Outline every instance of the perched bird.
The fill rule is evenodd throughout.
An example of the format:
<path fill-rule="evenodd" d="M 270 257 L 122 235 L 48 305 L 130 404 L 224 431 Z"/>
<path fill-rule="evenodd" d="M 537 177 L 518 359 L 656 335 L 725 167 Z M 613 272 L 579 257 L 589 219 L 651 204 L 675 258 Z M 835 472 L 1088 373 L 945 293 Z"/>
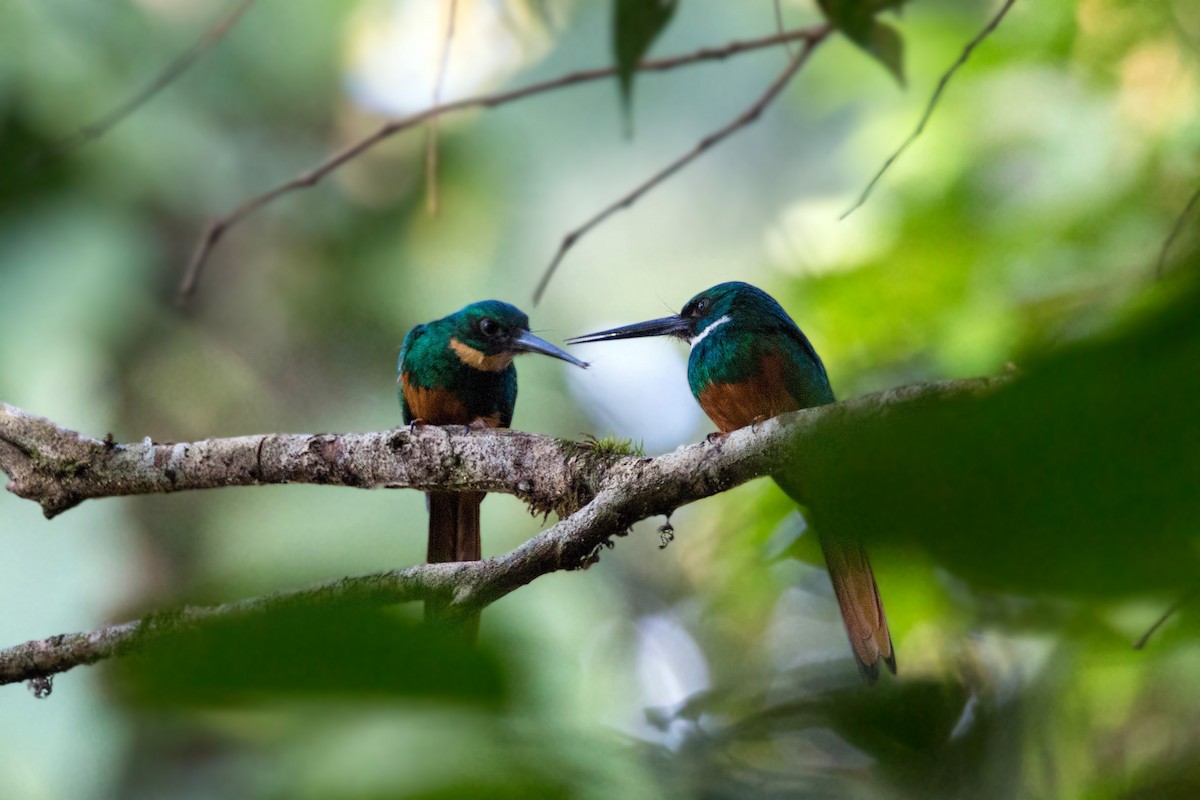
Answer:
<path fill-rule="evenodd" d="M 693 296 L 678 315 L 571 338 L 569 344 L 666 335 L 689 341 L 691 349 L 688 365 L 688 384 L 701 407 L 723 434 L 792 410 L 828 404 L 835 400 L 823 363 L 804 334 L 772 296 L 744 282 L 726 282 Z M 820 540 L 850 642 L 862 676 L 871 683 L 878 677 L 880 660 L 895 674 L 894 652 L 879 592 L 863 545 L 851 539 L 822 534 Z M 799 500 L 801 487 L 786 475 L 775 475 L 776 482 L 794 499 Z"/>
<path fill-rule="evenodd" d="M 585 368 L 587 364 L 529 332 L 528 316 L 512 305 L 494 300 L 476 302 L 444 318 L 412 328 L 405 337 L 398 360 L 397 383 L 405 424 L 464 425 L 475 427 L 507 428 L 511 422 L 517 395 L 517 374 L 512 360 L 521 353 L 542 353 Z M 481 559 L 480 508 L 484 492 L 432 492 L 427 495 L 429 515 L 427 562 L 475 561 Z M 426 604 L 426 618 L 437 617 L 441 610 L 439 604 Z"/>

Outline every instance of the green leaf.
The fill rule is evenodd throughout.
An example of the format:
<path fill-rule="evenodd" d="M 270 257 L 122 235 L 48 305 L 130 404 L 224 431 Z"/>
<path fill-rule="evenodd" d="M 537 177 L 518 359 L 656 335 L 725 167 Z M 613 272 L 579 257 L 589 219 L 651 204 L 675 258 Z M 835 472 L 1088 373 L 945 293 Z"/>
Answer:
<path fill-rule="evenodd" d="M 506 693 L 496 659 L 448 631 L 404 621 L 391 612 L 335 607 L 277 611 L 269 614 L 221 619 L 153 641 L 130 657 L 114 663 L 112 673 L 119 694 L 133 704 L 147 706 L 231 706 L 274 699 L 430 697 L 496 705 Z"/>
<path fill-rule="evenodd" d="M 853 41 L 861 46 L 865 46 L 869 40 L 877 9 L 873 0 L 819 0 L 819 6 L 829 22 Z"/>
<path fill-rule="evenodd" d="M 904 86 L 906 82 L 903 63 L 903 41 L 899 33 L 892 27 L 883 23 L 875 22 L 870 34 L 869 42 L 865 45 L 864 50 L 882 63 L 897 80 L 900 85 Z"/>
<path fill-rule="evenodd" d="M 631 116 L 632 86 L 637 67 L 654 41 L 665 28 L 676 10 L 679 0 L 613 0 L 613 49 L 618 75 L 623 109 L 628 123 Z"/>
<path fill-rule="evenodd" d="M 806 459 L 802 475 L 785 477 L 794 494 L 805 495 L 818 531 L 919 548 L 956 574 L 978 585 L 1027 593 L 1087 596 L 1179 591 L 1195 584 L 1200 571 L 1200 491 L 1200 416 L 1195 409 L 1200 387 L 1200 291 L 1193 290 L 1170 305 L 1160 303 L 1154 314 L 1118 333 L 1073 345 L 1028 365 L 1023 374 L 990 395 L 905 405 L 849 428 L 832 420 L 826 445 Z"/>
<path fill-rule="evenodd" d="M 903 63 L 903 42 L 898 32 L 890 26 L 880 22 L 875 17 L 884 10 L 898 10 L 907 0 L 819 0 L 819 5 L 829 22 L 863 50 L 878 60 L 893 74 L 902 86 L 905 82 Z"/>

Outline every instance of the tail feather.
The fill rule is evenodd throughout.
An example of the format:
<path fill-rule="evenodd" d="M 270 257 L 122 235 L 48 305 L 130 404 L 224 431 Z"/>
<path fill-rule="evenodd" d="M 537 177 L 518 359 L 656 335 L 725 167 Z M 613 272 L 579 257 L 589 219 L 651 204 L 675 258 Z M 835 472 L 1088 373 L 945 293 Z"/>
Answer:
<path fill-rule="evenodd" d="M 859 542 L 840 538 L 822 536 L 820 539 L 851 646 L 857 660 L 860 672 L 867 682 L 872 683 L 879 677 L 879 661 L 883 661 L 892 673 L 896 673 L 895 655 L 879 591 L 864 548 Z"/>
<path fill-rule="evenodd" d="M 427 562 L 432 563 L 479 560 L 481 556 L 480 507 L 484 494 L 476 492 L 435 492 L 428 494 L 429 516 Z"/>
<path fill-rule="evenodd" d="M 428 494 L 429 519 L 427 561 L 431 563 L 480 560 L 481 556 L 480 511 L 484 493 L 476 492 L 433 492 Z M 427 621 L 440 621 L 445 619 L 448 602 L 444 600 L 428 600 L 426 604 L 425 616 Z M 479 613 L 475 612 L 457 623 L 469 639 L 474 640 L 477 636 L 479 624 Z"/>

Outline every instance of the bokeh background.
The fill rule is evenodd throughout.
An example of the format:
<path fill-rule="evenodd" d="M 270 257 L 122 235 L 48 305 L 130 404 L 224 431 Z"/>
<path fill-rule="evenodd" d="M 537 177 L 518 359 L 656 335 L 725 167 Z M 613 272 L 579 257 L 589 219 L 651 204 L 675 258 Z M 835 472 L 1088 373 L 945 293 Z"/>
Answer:
<path fill-rule="evenodd" d="M 809 334 L 843 398 L 922 380 L 1004 373 L 1153 318 L 1186 293 L 1198 218 L 1190 217 L 1156 281 L 1158 252 L 1200 178 L 1200 6 L 1190 0 L 1090 0 L 1019 3 L 951 83 L 928 128 L 859 211 L 837 220 L 917 120 L 939 77 L 998 7 L 996 2 L 917 0 L 894 22 L 906 42 L 907 89 L 840 36 L 827 41 L 763 118 L 580 241 L 536 309 L 531 291 L 563 234 L 747 107 L 787 63 L 782 48 L 637 78 L 627 138 L 614 80 L 585 85 L 441 121 L 438 215 L 425 208 L 424 130 L 415 128 L 247 220 L 221 241 L 190 304 L 178 309 L 173 295 L 202 224 L 398 116 L 426 108 L 433 92 L 447 5 L 431 0 L 258 0 L 229 36 L 165 91 L 105 136 L 50 159 L 55 144 L 132 95 L 230 6 L 214 0 L 10 0 L 0 5 L 0 399 L 92 435 L 179 441 L 273 431 L 367 431 L 398 425 L 394 362 L 407 328 L 488 296 L 520 304 L 548 340 L 662 315 L 717 281 L 743 279 L 770 290 Z M 1048 592 L 971 580 L 918 548 L 884 548 L 874 560 L 899 654 L 901 680 L 859 687 L 831 591 L 797 508 L 765 479 L 676 512 L 674 542 L 661 550 L 656 519 L 640 525 L 588 571 L 543 577 L 485 612 L 481 669 L 500 679 L 494 691 L 344 693 L 337 686 L 240 703 L 130 699 L 113 667 L 81 668 L 59 677 L 45 701 L 18 685 L 0 689 L 0 795 L 7 798 L 426 797 L 1193 797 L 1200 774 L 1200 654 L 1187 607 L 1141 652 L 1129 646 L 1182 592 L 1172 584 L 1116 593 Z M 90 502 L 49 523 L 34 504 L 0 493 L 0 646 L 184 605 L 218 602 L 419 562 L 424 554 L 424 503 L 418 492 L 287 486 Z M 664 453 L 711 430 L 686 391 L 684 348 L 669 341 L 591 347 L 586 374 L 549 359 L 522 358 L 514 427 L 564 437 L 614 434 Z M 610 63 L 610 6 L 602 1 L 461 0 L 443 96 L 452 99 Z M 652 53 L 665 56 L 774 32 L 773 3 L 684 0 Z M 485 556 L 510 550 L 543 527 L 513 498 L 493 496 L 484 503 Z M 1187 397 L 1197 378 L 1185 367 L 1138 395 Z M 789 27 L 819 21 L 814 2 L 782 3 Z M 1161 462 L 1149 451 L 1128 470 L 1151 483 Z M 1175 534 L 1192 538 L 1196 518 L 1173 518 Z M 1069 559 L 1051 545 L 1028 559 Z"/>

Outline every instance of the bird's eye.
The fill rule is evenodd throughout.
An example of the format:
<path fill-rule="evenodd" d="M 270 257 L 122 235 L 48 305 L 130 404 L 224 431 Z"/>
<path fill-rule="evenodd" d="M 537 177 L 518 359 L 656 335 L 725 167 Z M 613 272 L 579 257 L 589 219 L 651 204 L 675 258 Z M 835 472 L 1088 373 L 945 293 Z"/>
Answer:
<path fill-rule="evenodd" d="M 493 337 L 499 334 L 503 327 L 497 322 L 490 318 L 483 318 L 479 323 L 479 329 L 486 337 Z"/>
<path fill-rule="evenodd" d="M 693 312 L 693 316 L 699 316 L 706 312 L 710 306 L 710 302 L 708 298 L 701 298 L 696 304 Z"/>

